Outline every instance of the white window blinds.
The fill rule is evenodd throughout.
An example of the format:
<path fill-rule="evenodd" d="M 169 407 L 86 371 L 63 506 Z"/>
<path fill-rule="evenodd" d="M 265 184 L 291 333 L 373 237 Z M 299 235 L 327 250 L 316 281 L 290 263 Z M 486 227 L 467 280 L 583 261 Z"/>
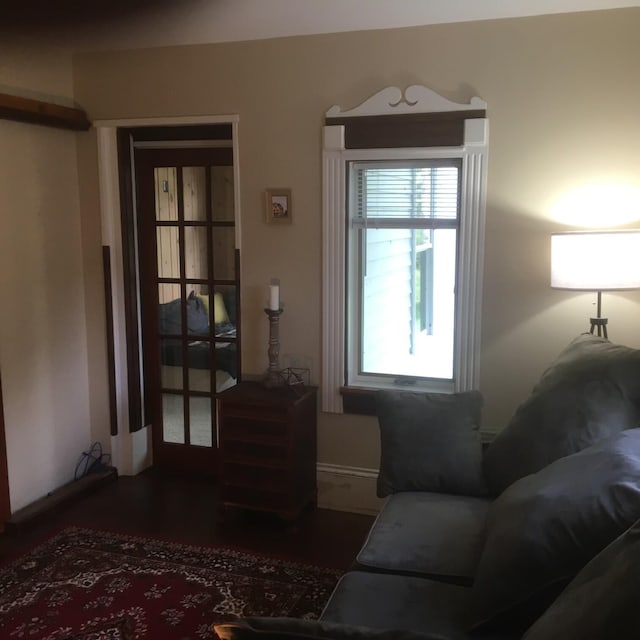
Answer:
<path fill-rule="evenodd" d="M 353 183 L 356 187 L 353 202 L 352 220 L 355 226 L 366 224 L 376 226 L 375 221 L 409 219 L 422 221 L 419 226 L 432 227 L 427 221 L 446 220 L 450 221 L 458 219 L 459 203 L 459 167 L 453 163 L 434 163 L 430 164 L 418 163 L 409 166 L 405 163 L 394 165 L 388 162 L 382 163 L 353 163 L 351 169 L 355 174 Z"/>

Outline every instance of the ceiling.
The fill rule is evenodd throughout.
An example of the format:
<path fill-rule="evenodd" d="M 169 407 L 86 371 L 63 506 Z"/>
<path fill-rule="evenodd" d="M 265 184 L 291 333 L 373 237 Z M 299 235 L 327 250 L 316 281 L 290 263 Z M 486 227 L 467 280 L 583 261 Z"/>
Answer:
<path fill-rule="evenodd" d="M 50 41 L 77 49 L 115 49 L 222 42 L 325 33 L 526 16 L 640 6 L 640 0 L 297 0 L 56 0 L 22 0 L 3 7 L 0 27 L 5 34 L 9 29 L 15 34 L 43 37 Z"/>

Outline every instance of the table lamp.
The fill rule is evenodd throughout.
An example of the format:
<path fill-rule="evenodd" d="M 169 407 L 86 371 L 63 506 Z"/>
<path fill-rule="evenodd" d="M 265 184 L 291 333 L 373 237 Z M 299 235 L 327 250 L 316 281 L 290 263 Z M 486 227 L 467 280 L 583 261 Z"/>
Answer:
<path fill-rule="evenodd" d="M 597 291 L 597 316 L 591 318 L 590 333 L 597 331 L 597 335 L 608 339 L 607 328 L 608 319 L 601 316 L 601 301 L 602 291 L 621 290 L 640 288 L 640 230 L 621 230 L 617 231 L 583 231 L 554 233 L 551 237 L 551 287 L 561 289 Z"/>

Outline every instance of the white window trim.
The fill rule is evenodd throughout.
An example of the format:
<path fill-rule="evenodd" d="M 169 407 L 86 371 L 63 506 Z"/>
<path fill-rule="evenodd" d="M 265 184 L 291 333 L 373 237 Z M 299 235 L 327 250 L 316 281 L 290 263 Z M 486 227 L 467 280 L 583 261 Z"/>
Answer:
<path fill-rule="evenodd" d="M 345 129 L 343 125 L 326 125 L 323 134 L 323 302 L 321 410 L 325 412 L 342 413 L 342 399 L 340 391 L 345 379 L 346 291 L 346 248 L 347 234 L 346 201 L 347 196 L 346 169 L 348 161 L 363 160 L 436 158 L 460 158 L 462 162 L 455 347 L 454 360 L 454 381 L 451 389 L 434 386 L 433 390 L 465 391 L 479 387 L 479 369 L 486 190 L 489 125 L 487 118 L 465 119 L 463 146 L 449 147 L 386 149 L 345 149 Z M 384 89 L 354 109 L 343 112 L 336 105 L 327 112 L 327 117 L 343 117 L 472 110 L 487 107 L 481 99 L 475 97 L 467 104 L 453 103 L 425 87 L 411 86 L 404 93 L 394 86 Z"/>

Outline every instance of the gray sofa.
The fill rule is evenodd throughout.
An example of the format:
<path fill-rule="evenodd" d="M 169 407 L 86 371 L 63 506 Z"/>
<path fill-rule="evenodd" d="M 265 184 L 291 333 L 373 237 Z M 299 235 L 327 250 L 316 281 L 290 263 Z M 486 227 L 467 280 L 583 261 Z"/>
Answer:
<path fill-rule="evenodd" d="M 478 391 L 446 396 L 395 391 L 379 393 L 377 410 L 381 437 L 381 460 L 377 493 L 387 499 L 350 571 L 341 578 L 318 621 L 277 618 L 247 618 L 215 626 L 219 636 L 226 640 L 250 639 L 259 636 L 358 640 L 362 638 L 469 640 L 476 637 L 497 640 L 600 639 L 640 637 L 640 352 L 585 333 L 572 342 L 545 372 L 531 394 L 485 451 L 478 434 L 482 398 Z"/>

